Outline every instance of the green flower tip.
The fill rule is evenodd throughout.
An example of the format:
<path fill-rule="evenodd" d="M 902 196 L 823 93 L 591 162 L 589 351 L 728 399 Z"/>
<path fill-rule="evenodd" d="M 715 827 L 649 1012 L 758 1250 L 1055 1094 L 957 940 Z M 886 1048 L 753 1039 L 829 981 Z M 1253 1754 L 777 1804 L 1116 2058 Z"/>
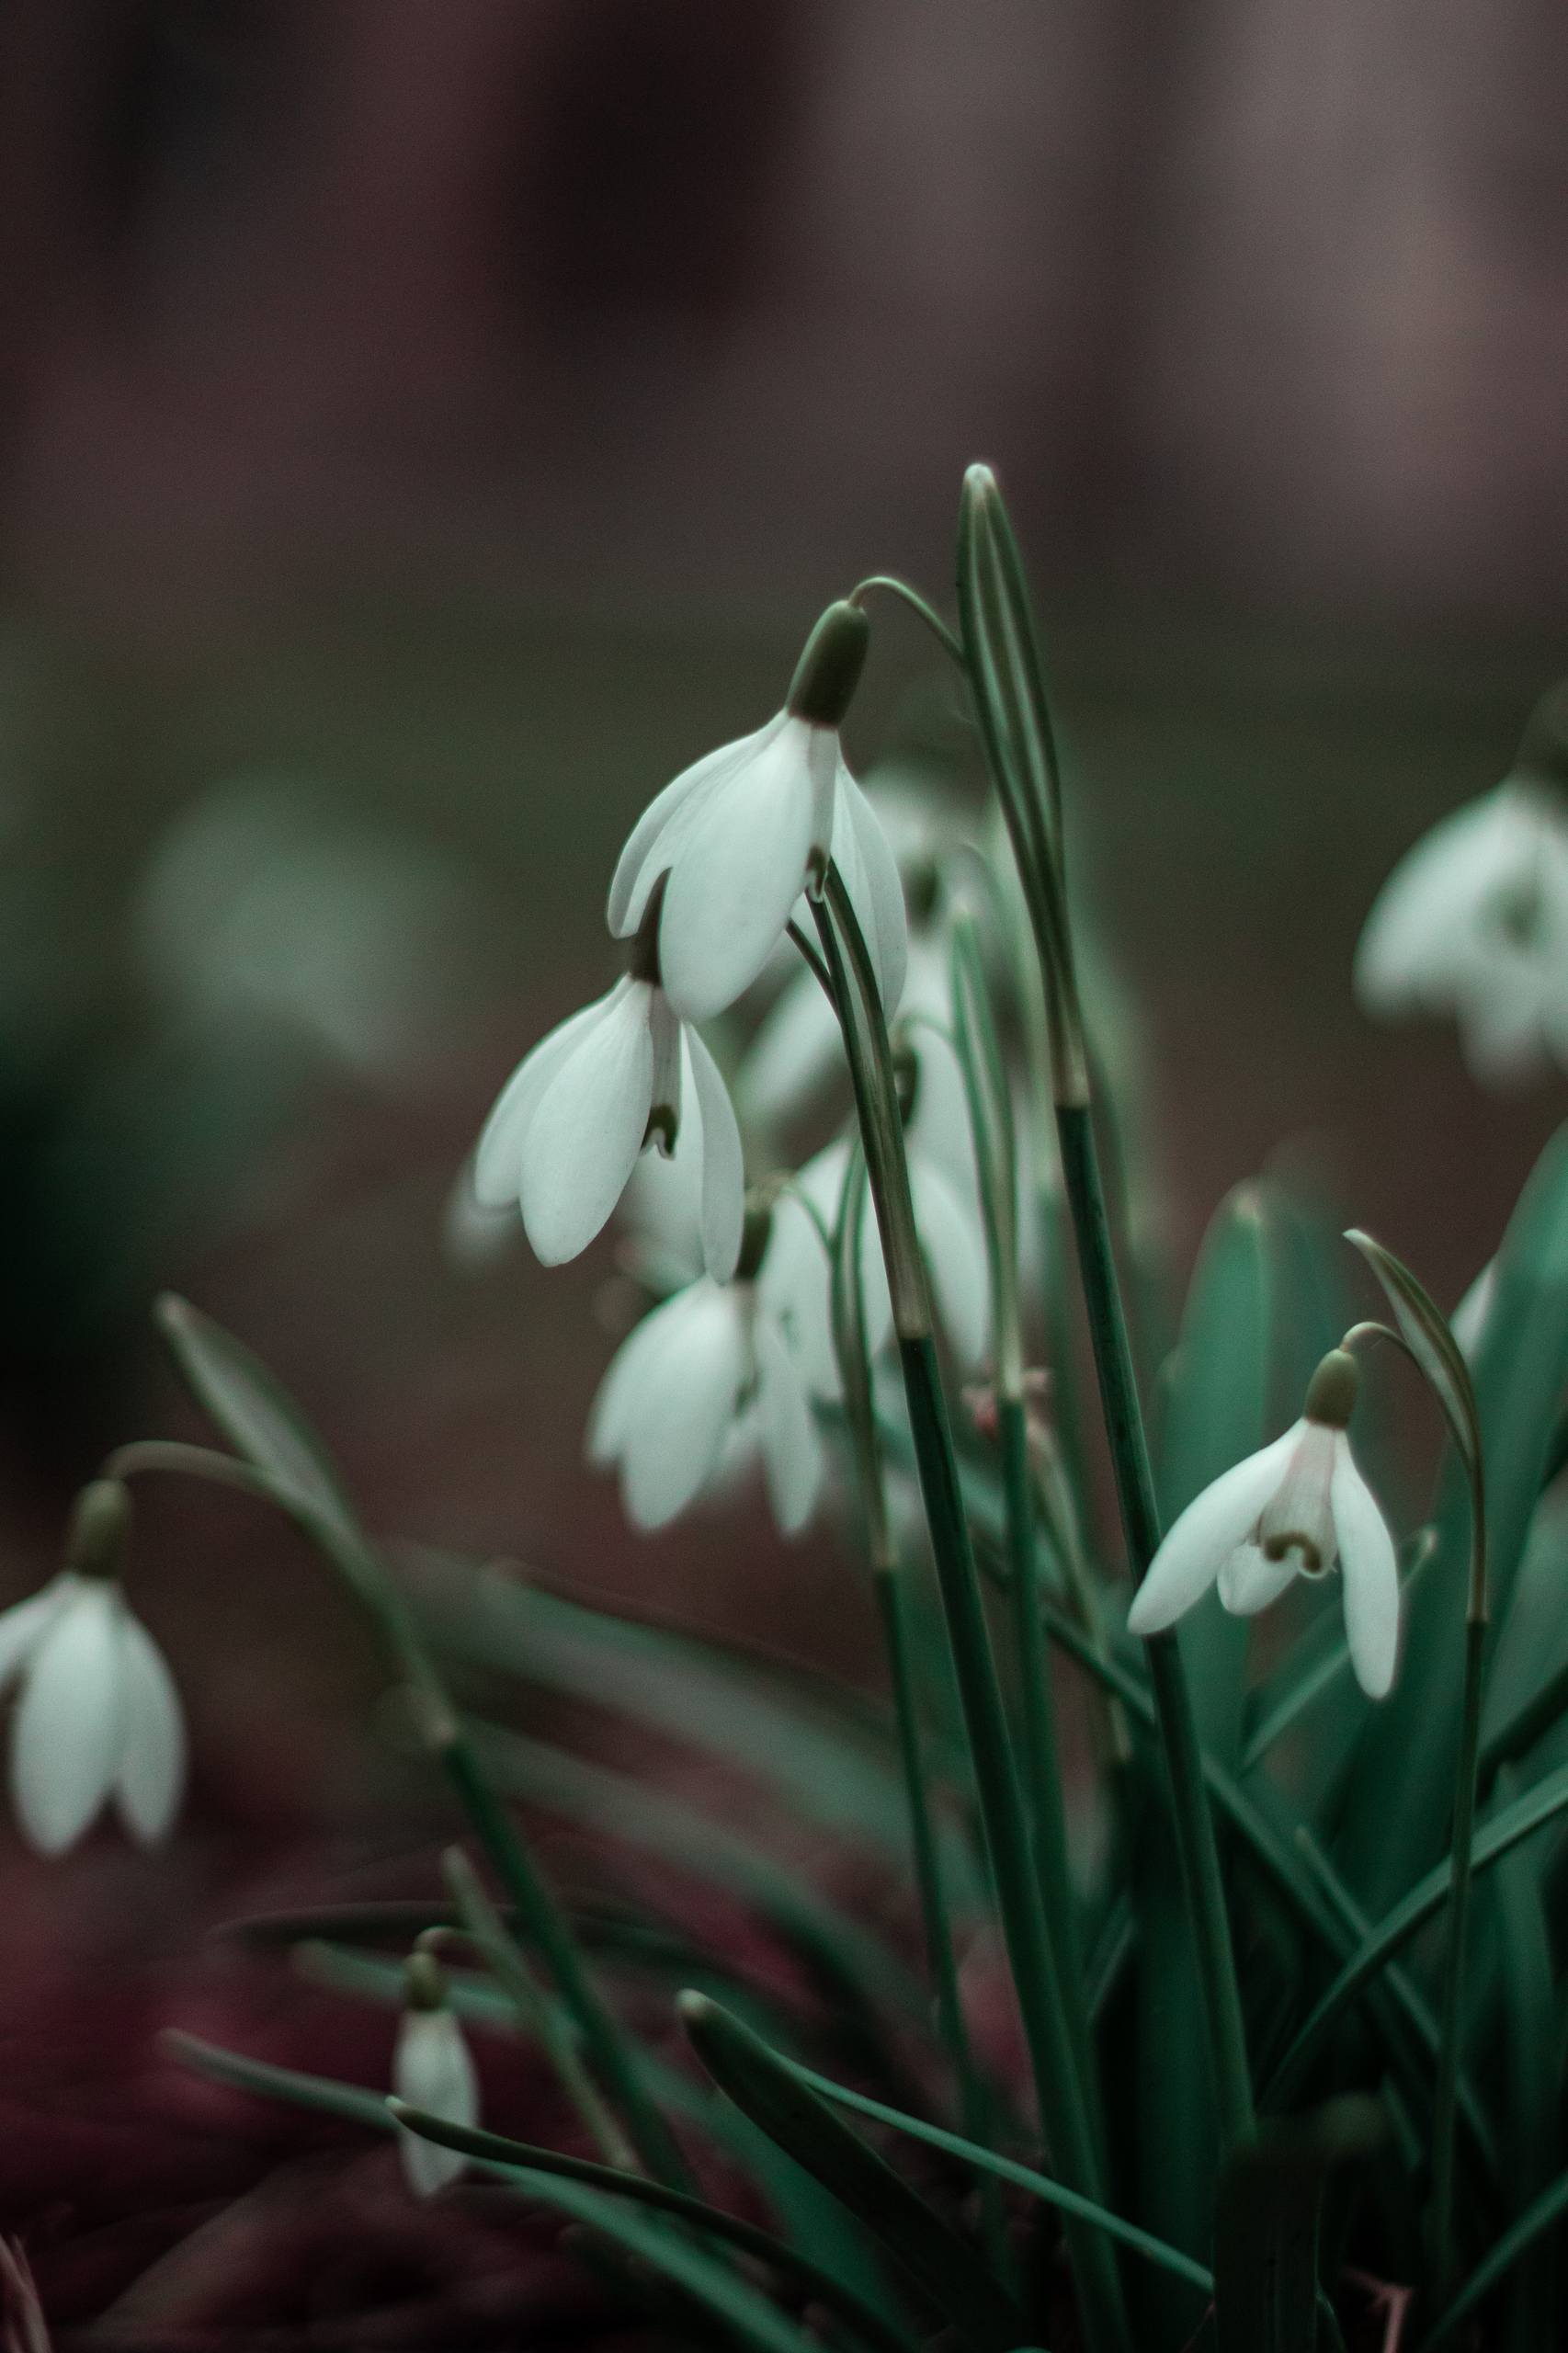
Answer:
<path fill-rule="evenodd" d="M 811 634 L 794 674 L 787 700 L 788 714 L 812 725 L 836 729 L 842 723 L 858 683 L 869 646 L 869 626 L 866 614 L 856 605 L 840 599 L 824 611 Z"/>
<path fill-rule="evenodd" d="M 412 2011 L 426 2012 L 438 2011 L 446 2007 L 447 1985 L 445 1973 L 432 1951 L 416 1949 L 406 1959 L 404 1968 L 406 2007 Z"/>
<path fill-rule="evenodd" d="M 89 1483 L 80 1494 L 74 1506 L 66 1542 L 64 1567 L 76 1574 L 108 1578 L 117 1575 L 129 1540 L 132 1512 L 130 1490 L 117 1479 L 99 1479 Z"/>
<path fill-rule="evenodd" d="M 1303 1410 L 1304 1419 L 1334 1429 L 1344 1430 L 1348 1425 L 1357 1397 L 1359 1376 L 1355 1359 L 1347 1351 L 1336 1347 L 1324 1357 L 1316 1369 L 1308 1388 Z"/>

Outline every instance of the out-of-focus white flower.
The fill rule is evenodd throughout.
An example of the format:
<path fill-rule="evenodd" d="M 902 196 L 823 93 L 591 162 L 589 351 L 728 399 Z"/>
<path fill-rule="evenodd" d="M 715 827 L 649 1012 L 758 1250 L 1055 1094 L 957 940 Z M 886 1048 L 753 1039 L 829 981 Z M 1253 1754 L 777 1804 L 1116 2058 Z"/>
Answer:
<path fill-rule="evenodd" d="M 392 2087 L 397 2098 L 444 2121 L 474 2130 L 480 2121 L 478 2080 L 460 2025 L 446 2003 L 443 1974 L 430 1954 L 415 1953 L 408 1963 L 409 2001 L 400 2023 L 392 2063 Z M 467 2163 L 462 2153 L 422 2138 L 405 2128 L 398 2134 L 404 2176 L 415 2196 L 430 2197 L 460 2176 Z"/>
<path fill-rule="evenodd" d="M 753 1280 L 744 1278 L 723 1287 L 702 1278 L 656 1306 L 622 1344 L 607 1372 L 590 1413 L 586 1451 L 592 1462 L 619 1468 L 625 1509 L 635 1526 L 653 1530 L 676 1518 L 722 1474 L 734 1473 L 738 1453 L 756 1442 L 775 1519 L 787 1535 L 803 1528 L 817 1501 L 824 1469 L 824 1452 L 801 1374 L 777 1319 Z"/>
<path fill-rule="evenodd" d="M 661 938 L 662 974 L 673 1006 L 687 1019 L 704 1019 L 724 1010 L 757 977 L 786 930 L 802 891 L 819 891 L 830 857 L 837 863 L 866 935 L 884 995 L 895 1000 L 903 980 L 903 905 L 895 863 L 874 814 L 843 762 L 837 729 L 863 661 L 866 621 L 854 608 L 831 608 L 809 644 L 785 708 L 756 732 L 705 756 L 667 785 L 644 812 L 623 847 L 607 904 L 609 930 L 619 938 L 636 932 L 659 879 L 668 876 Z"/>
<path fill-rule="evenodd" d="M 790 1120 L 810 1106 L 846 1068 L 844 1048 L 835 1009 L 813 973 L 802 965 L 789 980 L 759 1024 L 737 1075 L 737 1094 L 748 1117 L 770 1125 Z M 883 991 L 884 1008 L 889 1017 L 918 1016 L 946 1024 L 950 1015 L 947 941 L 941 930 L 930 926 L 909 934 L 902 990 L 891 1003 Z"/>
<path fill-rule="evenodd" d="M 179 817 L 153 854 L 133 913 L 135 942 L 158 984 L 203 1021 L 290 1030 L 374 1081 L 392 1077 L 434 1057 L 456 1018 L 453 964 L 472 933 L 472 894 L 460 865 L 426 843 L 415 844 L 323 805 L 322 788 L 283 776 L 253 773 L 214 790 Z"/>
<path fill-rule="evenodd" d="M 757 1279 L 759 1292 L 780 1322 L 810 1392 L 825 1402 L 842 1394 L 833 1340 L 831 1272 L 816 1219 L 795 1194 L 803 1194 L 830 1234 L 835 1231 L 849 1164 L 849 1144 L 840 1139 L 800 1168 L 774 1209 L 772 1232 Z M 962 1368 L 970 1370 L 983 1359 L 990 1336 L 990 1303 L 983 1236 L 977 1208 L 937 1163 L 913 1148 L 908 1157 L 915 1220 L 942 1327 Z M 867 1341 L 873 1354 L 885 1343 L 892 1326 L 892 1306 L 874 1213 L 868 1199 L 864 1209 L 860 1248 Z"/>
<path fill-rule="evenodd" d="M 518 1205 L 528 1239 L 543 1264 L 560 1264 L 578 1255 L 599 1233 L 618 1203 L 645 1143 L 654 1140 L 667 1152 L 694 1109 L 701 1136 L 701 1237 L 708 1269 L 720 1280 L 729 1279 L 738 1256 L 744 1214 L 744 1169 L 740 1134 L 722 1077 L 699 1034 L 676 1015 L 658 982 L 632 972 L 604 996 L 555 1029 L 529 1052 L 504 1088 L 481 1136 L 473 1159 L 473 1194 L 483 1209 Z"/>
<path fill-rule="evenodd" d="M 1217 1582 L 1221 1601 L 1233 1614 L 1253 1615 L 1275 1601 L 1297 1574 L 1313 1578 L 1340 1568 L 1347 1643 L 1356 1676 L 1369 1697 L 1380 1699 L 1392 1688 L 1399 1650 L 1400 1600 L 1395 1547 L 1381 1513 L 1352 1457 L 1346 1429 L 1358 1384 L 1354 1360 L 1338 1349 L 1324 1360 L 1311 1384 L 1302 1417 L 1278 1439 L 1223 1473 L 1182 1511 L 1158 1549 L 1129 1612 L 1129 1631 L 1148 1637 L 1173 1624 Z"/>
<path fill-rule="evenodd" d="M 61 1855 L 77 1840 L 111 1800 L 127 1827 L 144 1844 L 161 1838 L 173 1822 L 184 1784 L 185 1742 L 180 1703 L 162 1653 L 128 1607 L 117 1579 L 67 1569 L 34 1596 L 0 1614 L 0 1685 L 21 1684 L 11 1736 L 11 1789 L 20 1825 L 30 1843 L 47 1855 Z"/>
<path fill-rule="evenodd" d="M 1528 1077 L 1546 1061 L 1568 1062 L 1568 812 L 1558 794 L 1519 774 L 1442 820 L 1398 863 L 1371 908 L 1357 951 L 1354 983 L 1368 1010 L 1388 1016 L 1422 1009 L 1456 1015 L 1468 1061 L 1479 1080 L 1498 1083 Z"/>

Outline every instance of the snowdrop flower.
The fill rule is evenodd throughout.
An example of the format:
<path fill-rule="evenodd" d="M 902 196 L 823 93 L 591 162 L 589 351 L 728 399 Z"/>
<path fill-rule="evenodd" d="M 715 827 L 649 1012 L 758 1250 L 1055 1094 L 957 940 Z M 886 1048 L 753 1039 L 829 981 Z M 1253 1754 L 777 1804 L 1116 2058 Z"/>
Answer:
<path fill-rule="evenodd" d="M 816 1505 L 825 1469 L 824 1451 L 803 1381 L 778 1320 L 755 1281 L 756 1266 L 769 1249 L 767 1211 L 754 1215 L 737 1279 L 724 1287 L 702 1278 L 665 1300 L 637 1325 L 611 1361 L 590 1412 L 587 1455 L 596 1465 L 619 1467 L 624 1506 L 634 1526 L 651 1531 L 672 1521 L 719 1479 L 734 1476 L 740 1456 L 756 1449 L 775 1520 L 786 1535 L 803 1529 Z"/>
<path fill-rule="evenodd" d="M 772 1237 L 758 1277 L 758 1290 L 784 1329 L 809 1391 L 825 1402 L 840 1397 L 841 1384 L 832 1331 L 831 1273 L 818 1222 L 834 1232 L 849 1165 L 849 1143 L 839 1139 L 801 1167 L 775 1207 Z M 979 1209 L 940 1165 L 912 1144 L 909 1154 L 911 1192 L 936 1307 L 945 1333 L 963 1369 L 971 1370 L 983 1358 L 990 1336 L 989 1288 Z M 892 1310 L 875 1216 L 868 1199 L 861 1233 L 861 1271 L 868 1345 L 874 1355 L 892 1332 Z"/>
<path fill-rule="evenodd" d="M 98 1481 L 85 1489 L 78 1504 L 65 1567 L 35 1596 L 0 1613 L 0 1687 L 20 1684 L 11 1743 L 11 1792 L 22 1830 L 31 1845 L 51 1857 L 70 1848 L 110 1801 L 132 1835 L 145 1844 L 161 1838 L 173 1822 L 184 1783 L 185 1746 L 182 1711 L 164 1655 L 127 1605 L 113 1569 L 122 1555 L 129 1528 L 129 1496 L 119 1482 Z"/>
<path fill-rule="evenodd" d="M 1413 1010 L 1453 1011 L 1459 1021 L 1466 1056 L 1476 1078 L 1495 1084 L 1527 1078 L 1547 1061 L 1568 1063 L 1568 805 L 1563 797 L 1562 688 L 1538 704 L 1511 773 L 1499 787 L 1444 818 L 1397 865 L 1372 905 L 1357 953 L 1354 982 L 1362 1002 L 1373 1014 L 1391 1016 Z"/>
<path fill-rule="evenodd" d="M 739 1130 L 721 1073 L 697 1031 L 675 1012 L 661 982 L 661 900 L 658 890 L 645 904 L 627 973 L 608 995 L 560 1025 L 528 1053 L 504 1088 L 480 1137 L 473 1159 L 473 1192 L 482 1210 L 517 1204 L 535 1254 L 546 1266 L 562 1263 L 583 1251 L 608 1222 L 646 1143 L 670 1151 L 687 1120 L 700 1131 L 703 1251 L 709 1272 L 722 1282 L 733 1272 L 739 1250 L 744 1212 L 744 1165 Z"/>
<path fill-rule="evenodd" d="M 1217 1582 L 1221 1601 L 1233 1614 L 1254 1615 L 1277 1599 L 1296 1574 L 1315 1577 L 1341 1569 L 1346 1635 L 1355 1673 L 1369 1698 L 1385 1697 L 1393 1681 L 1399 1640 L 1400 1599 L 1394 1544 L 1379 1507 L 1354 1461 L 1346 1432 L 1358 1381 L 1354 1358 L 1336 1349 L 1322 1361 L 1309 1387 L 1302 1417 L 1278 1439 L 1221 1475 L 1181 1513 L 1165 1538 L 1131 1605 L 1129 1631 L 1146 1637 L 1171 1626 Z"/>
<path fill-rule="evenodd" d="M 442 2120 L 472 2130 L 479 2124 L 479 2095 L 475 2072 L 459 2021 L 447 2005 L 444 1973 L 431 1953 L 417 1949 L 406 1961 L 406 2006 L 400 2023 L 392 2063 L 392 2087 L 397 2098 Z M 398 2136 L 405 2178 L 415 2196 L 430 2197 L 461 2175 L 467 2161 L 461 2153 L 423 2138 L 404 2127 Z"/>
<path fill-rule="evenodd" d="M 895 1000 L 903 979 L 903 906 L 896 866 L 874 813 L 843 762 L 837 731 L 860 674 L 868 634 L 864 614 L 846 603 L 826 611 L 803 653 L 786 706 L 762 728 L 695 763 L 657 795 L 629 836 L 612 881 L 608 907 L 608 929 L 619 938 L 636 932 L 661 877 L 668 876 L 660 955 L 670 1002 L 684 1018 L 699 1021 L 723 1010 L 756 978 L 784 934 L 802 891 L 819 892 L 831 857 L 839 868 L 869 943 L 884 995 Z"/>

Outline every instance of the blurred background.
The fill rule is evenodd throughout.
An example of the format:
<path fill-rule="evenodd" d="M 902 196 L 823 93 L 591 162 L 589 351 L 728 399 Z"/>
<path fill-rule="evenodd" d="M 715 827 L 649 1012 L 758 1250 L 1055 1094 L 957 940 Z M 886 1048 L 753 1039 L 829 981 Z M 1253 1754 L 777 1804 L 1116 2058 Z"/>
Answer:
<path fill-rule="evenodd" d="M 961 468 L 982 455 L 1001 471 L 1033 566 L 1072 762 L 1074 822 L 1102 938 L 1141 1011 L 1147 1131 L 1178 1272 L 1225 1189 L 1283 1154 L 1455 1295 L 1488 1253 L 1563 1089 L 1483 1097 L 1446 1028 L 1373 1030 L 1351 1004 L 1349 960 L 1364 911 L 1397 853 L 1441 812 L 1500 777 L 1534 696 L 1568 667 L 1568 17 L 1541 0 L 1447 0 L 1416 28 L 1397 12 L 1210 0 L 1164 12 L 1085 0 L 7 0 L 0 34 L 0 1590 L 20 1592 L 50 1565 L 64 1497 L 115 1439 L 193 1426 L 159 1365 L 145 1311 L 160 1286 L 186 1290 L 274 1362 L 338 1447 L 376 1527 L 647 1594 L 853 1665 L 866 1636 L 830 1545 L 786 1552 L 743 1517 L 634 1544 L 611 1493 L 580 1468 L 584 1412 L 611 1345 L 610 1250 L 548 1277 L 523 1252 L 464 1277 L 440 1245 L 451 1184 L 496 1087 L 528 1043 L 612 976 L 600 897 L 629 820 L 678 767 L 774 710 L 813 615 L 868 570 L 896 569 L 944 597 Z M 350 1802 L 374 1665 L 313 1566 L 230 1504 L 149 1494 L 138 1590 L 191 1699 L 199 1822 L 233 1843 L 314 1833 Z M 926 644 L 887 608 L 849 742 L 868 760 L 932 688 Z"/>

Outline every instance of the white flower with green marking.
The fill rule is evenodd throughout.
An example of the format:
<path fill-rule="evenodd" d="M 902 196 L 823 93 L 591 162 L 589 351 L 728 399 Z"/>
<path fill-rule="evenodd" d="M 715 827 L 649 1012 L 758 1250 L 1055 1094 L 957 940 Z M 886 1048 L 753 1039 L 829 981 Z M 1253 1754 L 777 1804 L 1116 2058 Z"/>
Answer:
<path fill-rule="evenodd" d="M 904 911 L 897 868 L 881 825 L 843 760 L 837 731 L 863 662 L 867 625 L 857 608 L 831 607 L 807 646 L 785 708 L 756 732 L 705 756 L 667 785 L 644 812 L 625 845 L 612 881 L 607 911 L 609 930 L 620 938 L 637 932 L 660 881 L 666 882 L 660 949 L 664 982 L 673 1006 L 687 1019 L 703 1020 L 726 1009 L 756 979 L 787 930 L 802 892 L 819 893 L 830 859 L 838 867 L 864 933 L 885 1003 L 895 1002 L 903 984 Z"/>
<path fill-rule="evenodd" d="M 635 1526 L 652 1531 L 674 1519 L 748 1454 L 759 1458 L 774 1518 L 784 1534 L 797 1533 L 809 1520 L 821 1491 L 826 1463 L 805 1384 L 782 1329 L 748 1273 L 724 1287 L 702 1278 L 661 1302 L 637 1325 L 612 1359 L 591 1409 L 587 1442 L 590 1461 L 619 1470 L 625 1509 Z"/>
<path fill-rule="evenodd" d="M 588 1246 L 608 1222 L 648 1142 L 667 1153 L 687 1127 L 700 1137 L 702 1245 L 707 1268 L 718 1280 L 728 1280 L 738 1256 L 744 1210 L 742 1141 L 723 1078 L 698 1031 L 676 1015 L 653 967 L 632 970 L 602 998 L 560 1025 L 531 1051 L 505 1086 L 482 1132 L 472 1162 L 472 1192 L 482 1211 L 517 1206 L 534 1252 L 546 1266 L 564 1263 Z"/>
<path fill-rule="evenodd" d="M 1217 1584 L 1221 1602 L 1233 1614 L 1250 1616 L 1270 1606 L 1297 1575 L 1317 1577 L 1340 1571 L 1346 1636 L 1356 1677 L 1369 1698 L 1384 1698 L 1393 1683 L 1399 1648 L 1400 1598 L 1395 1546 L 1381 1510 L 1353 1459 L 1346 1429 L 1358 1384 L 1354 1359 L 1335 1349 L 1313 1375 L 1302 1417 L 1278 1438 L 1222 1474 L 1187 1506 L 1165 1537 L 1132 1602 L 1127 1624 L 1133 1634 L 1149 1637 L 1171 1626 Z"/>
<path fill-rule="evenodd" d="M 1357 953 L 1354 983 L 1367 1009 L 1389 1017 L 1415 1011 L 1451 1012 L 1458 1019 L 1466 1056 L 1477 1079 L 1498 1084 L 1527 1078 L 1546 1063 L 1568 1064 L 1568 809 L 1559 793 L 1517 776 L 1442 820 L 1396 866 L 1370 910 Z"/>
<path fill-rule="evenodd" d="M 408 2005 L 401 2018 L 392 2063 L 392 2090 L 399 2099 L 445 2122 L 474 2130 L 480 2121 L 478 2078 L 460 2023 L 447 2005 L 444 1974 L 431 1954 L 416 1951 L 408 1961 Z M 399 2144 L 405 2177 L 415 2196 L 430 2197 L 462 2175 L 467 2161 L 462 2153 L 421 2137 L 405 2127 L 399 2131 Z"/>
<path fill-rule="evenodd" d="M 183 1789 L 186 1754 L 182 1711 L 164 1654 L 128 1607 L 117 1578 L 66 1569 L 34 1596 L 0 1614 L 0 1687 L 19 1686 L 11 1738 L 10 1790 L 23 1834 L 40 1852 L 59 1856 L 81 1837 L 107 1805 L 112 1804 L 129 1831 L 144 1844 L 161 1839 L 174 1820 Z"/>

